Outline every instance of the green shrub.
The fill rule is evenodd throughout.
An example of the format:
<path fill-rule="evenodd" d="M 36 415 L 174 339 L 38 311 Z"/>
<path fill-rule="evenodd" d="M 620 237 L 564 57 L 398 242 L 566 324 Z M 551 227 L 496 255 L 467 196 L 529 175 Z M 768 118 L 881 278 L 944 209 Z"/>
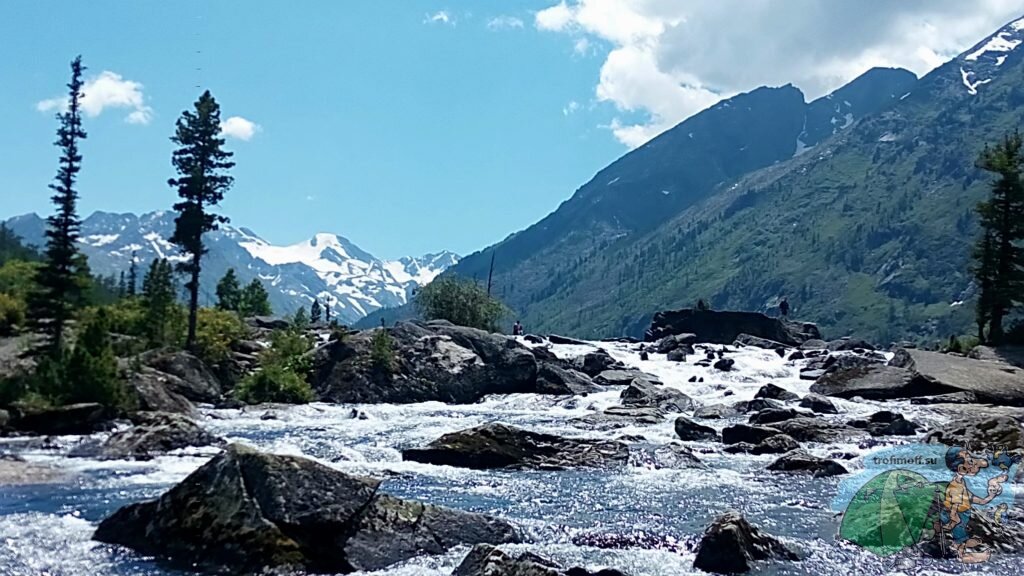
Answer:
<path fill-rule="evenodd" d="M 91 322 L 86 325 L 76 339 L 75 346 L 66 361 L 66 389 L 54 397 L 60 403 L 96 402 L 108 407 L 123 411 L 130 408 L 127 391 L 119 376 L 118 365 L 111 344 L 108 311 L 101 307 Z"/>
<path fill-rule="evenodd" d="M 444 319 L 457 325 L 471 327 L 494 332 L 499 331 L 499 325 L 508 314 L 508 309 L 498 300 L 491 296 L 475 282 L 455 277 L 443 277 L 435 280 L 420 290 L 416 297 L 416 306 L 427 320 Z"/>
<path fill-rule="evenodd" d="M 244 338 L 248 333 L 237 313 L 209 308 L 202 308 L 198 310 L 196 336 L 196 354 L 209 364 L 214 365 L 219 364 L 229 358 L 232 346 Z"/>
<path fill-rule="evenodd" d="M 397 361 L 394 352 L 391 339 L 386 329 L 381 328 L 375 331 L 371 341 L 371 363 L 374 368 L 388 375 L 393 374 L 397 368 Z"/>
<path fill-rule="evenodd" d="M 0 336 L 7 336 L 11 335 L 24 323 L 25 319 L 26 306 L 24 301 L 9 294 L 0 293 Z"/>
<path fill-rule="evenodd" d="M 272 365 L 264 367 L 259 371 L 244 378 L 234 392 L 238 399 L 251 404 L 268 403 L 268 402 L 279 403 L 299 404 L 311 402 L 315 399 L 313 392 L 308 383 L 298 373 L 281 366 Z"/>

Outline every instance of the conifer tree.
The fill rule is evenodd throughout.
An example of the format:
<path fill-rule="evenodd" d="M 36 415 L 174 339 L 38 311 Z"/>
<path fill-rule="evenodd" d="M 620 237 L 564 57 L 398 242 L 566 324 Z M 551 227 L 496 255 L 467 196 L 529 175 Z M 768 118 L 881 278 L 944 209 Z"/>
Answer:
<path fill-rule="evenodd" d="M 259 316 L 268 316 L 272 314 L 272 310 L 269 300 L 269 296 L 259 279 L 254 279 L 243 289 L 240 311 L 244 317 Z"/>
<path fill-rule="evenodd" d="M 310 320 L 312 324 L 319 324 L 321 319 L 322 313 L 322 308 L 318 300 L 314 298 L 310 311 Z"/>
<path fill-rule="evenodd" d="M 72 61 L 67 110 L 56 115 L 60 123 L 56 144 L 61 150 L 58 172 L 54 182 L 48 186 L 54 193 L 51 199 L 58 210 L 47 218 L 45 260 L 36 277 L 38 289 L 29 300 L 29 318 L 33 326 L 46 337 L 44 344 L 35 351 L 36 355 L 45 354 L 56 361 L 62 358 L 65 328 L 77 307 L 82 304 L 84 288 L 82 278 L 88 276 L 84 258 L 80 258 L 76 243 L 79 237 L 81 222 L 77 212 L 77 193 L 75 186 L 82 159 L 78 143 L 87 136 L 82 127 L 81 108 L 83 66 L 80 55 Z"/>
<path fill-rule="evenodd" d="M 175 290 L 172 267 L 166 259 L 158 259 L 153 261 L 148 271 L 144 277 L 142 297 L 145 310 L 147 337 L 149 345 L 158 347 L 168 345 L 172 337 L 169 326 L 172 321 L 175 303 Z"/>
<path fill-rule="evenodd" d="M 62 400 L 66 403 L 96 402 L 108 407 L 121 408 L 125 407 L 127 400 L 125 389 L 118 375 L 118 364 L 111 344 L 109 319 L 105 308 L 100 308 L 78 337 L 73 351 L 68 360 L 67 374 L 70 386 L 66 396 Z"/>
<path fill-rule="evenodd" d="M 128 272 L 127 287 L 127 295 L 133 298 L 136 294 L 137 288 L 137 264 L 136 253 L 134 250 L 131 255 L 131 260 Z"/>
<path fill-rule="evenodd" d="M 118 295 L 118 298 L 122 299 L 126 297 L 127 293 L 126 276 L 123 270 L 120 273 L 117 291 Z"/>
<path fill-rule="evenodd" d="M 218 300 L 217 307 L 222 310 L 233 311 L 239 311 L 242 303 L 242 291 L 236 275 L 233 268 L 230 268 L 221 279 L 218 283 L 216 289 L 216 295 Z"/>
<path fill-rule="evenodd" d="M 990 198 L 977 206 L 982 233 L 975 250 L 975 278 L 980 291 L 977 312 L 980 336 L 984 336 L 984 325 L 989 326 L 987 341 L 998 344 L 1003 340 L 1003 320 L 1024 297 L 1024 249 L 1017 244 L 1024 239 L 1024 184 L 1021 179 L 1021 171 L 1024 166 L 1024 141 L 1016 131 L 994 147 L 986 147 L 978 159 L 977 166 L 998 176 L 992 184 Z"/>
<path fill-rule="evenodd" d="M 189 296 L 188 326 L 185 347 L 192 350 L 195 346 L 202 257 L 206 252 L 203 240 L 203 234 L 217 229 L 220 223 L 226 223 L 228 218 L 208 212 L 210 208 L 219 204 L 234 180 L 226 172 L 235 165 L 230 159 L 233 153 L 223 150 L 224 140 L 221 136 L 220 119 L 220 107 L 209 91 L 205 91 L 194 105 L 194 111 L 185 110 L 177 121 L 175 134 L 170 140 L 180 147 L 173 153 L 172 163 L 180 177 L 169 180 L 169 185 L 176 188 L 181 201 L 173 205 L 178 214 L 175 220 L 175 230 L 170 240 L 189 258 L 179 265 L 179 269 L 190 276 L 186 284 Z"/>
<path fill-rule="evenodd" d="M 300 306 L 293 317 L 292 322 L 292 326 L 297 330 L 303 330 L 307 328 L 309 324 L 309 316 L 304 306 Z"/>

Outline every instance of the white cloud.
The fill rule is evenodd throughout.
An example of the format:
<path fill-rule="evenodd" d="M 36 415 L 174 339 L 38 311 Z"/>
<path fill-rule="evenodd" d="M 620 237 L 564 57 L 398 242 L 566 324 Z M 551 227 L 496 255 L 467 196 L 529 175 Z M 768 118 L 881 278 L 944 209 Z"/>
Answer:
<path fill-rule="evenodd" d="M 257 124 L 245 118 L 238 116 L 232 116 L 221 122 L 221 135 L 225 137 L 248 141 L 252 139 L 257 132 L 261 131 L 261 127 Z"/>
<path fill-rule="evenodd" d="M 128 109 L 132 111 L 126 116 L 125 121 L 132 124 L 147 124 L 152 120 L 153 109 L 146 104 L 141 83 L 125 79 L 120 75 L 110 71 L 103 71 L 97 76 L 87 79 L 82 87 L 80 103 L 83 113 L 89 117 L 96 117 L 109 108 Z M 58 97 L 39 101 L 35 107 L 42 112 L 63 111 L 67 106 L 67 97 Z"/>
<path fill-rule="evenodd" d="M 618 110 L 648 116 L 645 122 L 630 124 L 618 117 L 608 126 L 619 140 L 632 148 L 724 97 L 765 85 L 796 84 L 810 99 L 826 94 L 874 66 L 900 66 L 922 75 L 969 47 L 1011 19 L 1021 16 L 1024 8 L 1020 0 L 978 0 L 968 7 L 960 0 L 864 0 L 840 3 L 829 0 L 720 0 L 686 3 L 678 0 L 563 0 L 535 14 L 536 28 L 570 35 L 577 55 L 593 48 L 592 39 L 611 44 L 595 90 L 598 100 L 612 103 Z"/>
<path fill-rule="evenodd" d="M 438 24 L 455 26 L 456 22 L 449 12 L 443 10 L 432 14 L 428 14 L 423 21 L 424 24 Z"/>
<path fill-rule="evenodd" d="M 580 105 L 576 100 L 572 100 L 563 108 L 562 112 L 564 116 L 570 116 L 576 112 L 580 109 Z"/>
<path fill-rule="evenodd" d="M 581 37 L 576 40 L 574 44 L 574 53 L 579 56 L 585 56 L 589 54 L 591 50 L 591 43 L 589 39 L 585 37 Z"/>
<path fill-rule="evenodd" d="M 524 23 L 522 19 L 512 16 L 500 16 L 490 19 L 487 23 L 487 28 L 491 30 L 498 30 L 519 29 L 524 27 Z"/>

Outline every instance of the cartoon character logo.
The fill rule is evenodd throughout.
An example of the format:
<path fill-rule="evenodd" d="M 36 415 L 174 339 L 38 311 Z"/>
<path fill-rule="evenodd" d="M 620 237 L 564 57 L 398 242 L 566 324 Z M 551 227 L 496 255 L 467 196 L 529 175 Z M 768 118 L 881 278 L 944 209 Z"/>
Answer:
<path fill-rule="evenodd" d="M 1021 456 L 999 449 L 992 451 L 973 450 L 960 446 L 947 448 L 933 445 L 904 447 L 867 459 L 869 480 L 861 485 L 854 477 L 845 488 L 857 491 L 849 500 L 837 499 L 837 509 L 845 510 L 839 536 L 880 556 L 886 557 L 916 546 L 932 547 L 934 555 L 957 558 L 964 563 L 980 563 L 989 560 L 991 552 L 983 548 L 987 543 L 974 534 L 977 522 L 1000 522 L 1008 507 L 1009 493 L 1004 494 L 1004 485 L 1010 476 L 1010 470 L 1021 461 Z M 879 472 L 871 469 L 871 462 L 883 467 L 901 466 Z M 982 496 L 979 481 L 986 487 Z"/>

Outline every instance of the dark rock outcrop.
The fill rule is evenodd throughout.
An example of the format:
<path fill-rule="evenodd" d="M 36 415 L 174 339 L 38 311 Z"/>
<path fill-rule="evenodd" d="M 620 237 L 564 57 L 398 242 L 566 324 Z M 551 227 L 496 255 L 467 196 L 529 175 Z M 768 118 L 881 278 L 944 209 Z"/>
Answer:
<path fill-rule="evenodd" d="M 194 413 L 194 406 L 188 399 L 176 391 L 187 388 L 188 384 L 176 376 L 168 374 L 144 365 L 140 370 L 130 372 L 126 380 L 126 388 L 133 394 L 136 408 L 141 411 L 151 411 L 172 413 L 189 414 Z"/>
<path fill-rule="evenodd" d="M 768 339 L 755 336 L 748 334 L 741 334 L 734 340 L 733 344 L 739 346 L 748 346 L 771 350 L 785 349 L 790 347 L 788 345 Z"/>
<path fill-rule="evenodd" d="M 722 404 L 714 404 L 699 407 L 694 412 L 693 417 L 696 419 L 723 419 L 738 416 L 745 412 L 745 404 L 742 411 L 736 407 Z"/>
<path fill-rule="evenodd" d="M 174 377 L 166 379 L 164 383 L 168 391 L 195 402 L 215 404 L 221 399 L 223 392 L 220 381 L 214 373 L 201 359 L 186 351 L 157 350 L 142 354 L 139 359 L 142 365 Z"/>
<path fill-rule="evenodd" d="M 620 395 L 621 401 L 624 406 L 644 407 L 655 407 L 667 412 L 674 413 L 690 411 L 694 409 L 696 405 L 693 399 L 677 389 L 663 386 L 657 386 L 641 380 L 634 380 Z"/>
<path fill-rule="evenodd" d="M 635 369 L 615 369 L 603 371 L 593 380 L 598 384 L 605 386 L 627 386 L 635 380 L 638 380 L 657 385 L 663 384 L 657 377 Z"/>
<path fill-rule="evenodd" d="M 716 441 L 719 435 L 715 429 L 697 423 L 685 417 L 678 417 L 675 422 L 674 427 L 676 433 L 679 438 L 685 441 Z"/>
<path fill-rule="evenodd" d="M 595 377 L 607 370 L 615 370 L 626 369 L 625 365 L 614 359 L 608 352 L 600 349 L 575 358 L 572 362 L 573 368 L 591 377 Z"/>
<path fill-rule="evenodd" d="M 833 402 L 821 394 L 809 393 L 800 400 L 799 406 L 808 409 L 817 414 L 837 414 L 839 413 Z"/>
<path fill-rule="evenodd" d="M 685 334 L 677 334 L 666 336 L 657 342 L 656 352 L 662 354 L 666 354 L 682 348 L 686 354 L 694 354 L 693 344 L 698 342 L 696 334 L 683 333 Z"/>
<path fill-rule="evenodd" d="M 810 474 L 816 477 L 826 477 L 846 474 L 849 472 L 841 465 L 831 460 L 814 456 L 798 448 L 784 454 L 768 466 L 768 470 L 773 471 L 806 474 Z"/>
<path fill-rule="evenodd" d="M 717 517 L 706 529 L 697 549 L 694 568 L 713 573 L 744 573 L 751 571 L 754 562 L 770 560 L 796 561 L 800 558 L 783 543 L 752 525 L 737 512 L 731 511 Z"/>
<path fill-rule="evenodd" d="M 810 387 L 810 391 L 819 394 L 849 399 L 859 396 L 866 399 L 876 400 L 899 399 L 948 393 L 957 391 L 956 389 L 931 381 L 908 369 L 892 366 L 875 365 L 847 369 L 823 375 Z"/>
<path fill-rule="evenodd" d="M 734 444 L 744 442 L 756 445 L 770 437 L 782 433 L 779 429 L 772 427 L 758 426 L 742 424 L 737 424 L 723 428 L 722 435 L 722 442 L 725 444 Z"/>
<path fill-rule="evenodd" d="M 132 417 L 133 427 L 116 432 L 102 442 L 87 441 L 70 452 L 70 457 L 82 457 L 103 460 L 145 460 L 171 451 L 189 447 L 203 447 L 223 444 L 223 440 L 205 431 L 193 421 L 179 414 L 167 413 L 151 413 L 139 412 Z"/>
<path fill-rule="evenodd" d="M 594 572 L 581 568 L 573 568 L 565 570 L 554 562 L 527 551 L 513 556 L 491 545 L 479 544 L 474 547 L 455 570 L 451 576 L 628 576 L 621 571 L 607 568 Z"/>
<path fill-rule="evenodd" d="M 1004 446 L 1009 449 L 1024 449 L 1024 436 L 1020 422 L 1008 416 L 983 416 L 979 417 L 962 417 L 940 425 L 929 431 L 925 438 L 925 442 L 945 444 L 949 446 L 965 446 L 969 445 L 986 447 L 997 446 Z"/>
<path fill-rule="evenodd" d="M 666 311 L 655 314 L 651 326 L 645 334 L 645 339 L 651 342 L 663 339 L 667 336 L 682 334 L 694 334 L 699 342 L 717 344 L 732 344 L 740 334 L 744 334 L 792 346 L 797 346 L 810 339 L 820 339 L 820 333 L 815 325 L 789 322 L 754 312 L 722 311 L 684 309 L 673 311 Z"/>
<path fill-rule="evenodd" d="M 761 387 L 755 395 L 755 398 L 761 398 L 777 400 L 784 402 L 797 399 L 800 397 L 796 394 L 786 390 L 774 384 L 770 383 Z"/>
<path fill-rule="evenodd" d="M 554 363 L 548 362 L 540 362 L 538 368 L 535 392 L 542 394 L 561 395 L 585 395 L 600 390 L 586 374 L 572 369 L 564 368 Z"/>
<path fill-rule="evenodd" d="M 774 423 L 771 427 L 776 428 L 801 442 L 816 442 L 825 443 L 843 441 L 863 434 L 854 428 L 815 417 L 799 417 Z"/>
<path fill-rule="evenodd" d="M 813 414 L 789 408 L 769 408 L 752 414 L 748 421 L 751 424 L 756 424 L 767 425 L 803 417 L 813 417 Z"/>
<path fill-rule="evenodd" d="M 93 538 L 102 542 L 122 545 L 183 567 L 234 573 L 257 573 L 270 566 L 319 573 L 345 573 L 360 570 L 376 570 L 420 554 L 438 554 L 456 546 L 482 543 L 501 544 L 520 540 L 513 526 L 499 519 L 398 499 L 378 492 L 380 481 L 341 473 L 304 458 L 270 455 L 234 444 L 156 500 L 129 505 L 117 511 L 100 524 Z"/>
<path fill-rule="evenodd" d="M 107 408 L 95 403 L 82 403 L 49 408 L 37 408 L 15 404 L 10 407 L 10 427 L 18 431 L 42 435 L 85 435 L 111 428 L 111 418 L 115 416 Z"/>
<path fill-rule="evenodd" d="M 688 448 L 676 442 L 664 445 L 659 445 L 642 444 L 630 446 L 630 466 L 659 470 L 664 469 L 680 470 L 685 469 L 704 469 L 708 467 Z"/>
<path fill-rule="evenodd" d="M 610 430 L 628 426 L 649 425 L 657 424 L 665 421 L 666 417 L 665 412 L 659 408 L 653 407 L 613 406 L 600 413 L 585 416 L 574 421 L 583 427 L 598 430 Z"/>
<path fill-rule="evenodd" d="M 479 469 L 534 469 L 555 470 L 575 468 L 602 468 L 620 466 L 628 463 L 629 453 L 626 445 L 616 441 L 573 439 L 529 431 L 503 424 L 492 423 L 444 435 L 423 448 L 403 450 L 403 459 L 433 464 Z"/>
<path fill-rule="evenodd" d="M 713 366 L 716 370 L 725 371 L 732 371 L 735 364 L 735 360 L 730 358 L 720 358 L 714 362 Z"/>

